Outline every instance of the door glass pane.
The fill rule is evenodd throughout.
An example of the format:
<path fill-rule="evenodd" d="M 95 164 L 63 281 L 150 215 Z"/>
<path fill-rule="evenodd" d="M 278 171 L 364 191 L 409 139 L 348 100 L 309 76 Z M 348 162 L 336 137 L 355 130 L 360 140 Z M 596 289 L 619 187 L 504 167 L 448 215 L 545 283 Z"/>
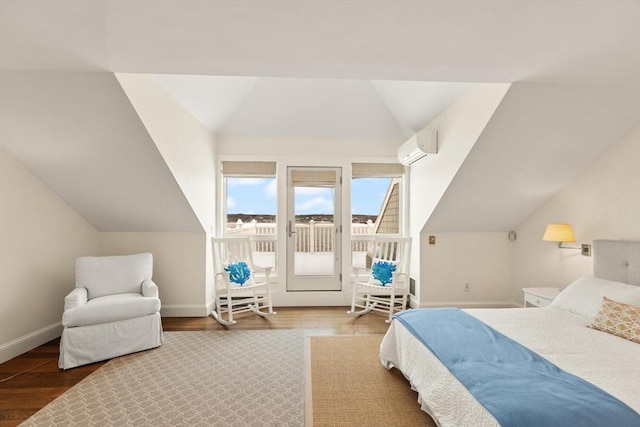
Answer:
<path fill-rule="evenodd" d="M 333 276 L 335 272 L 335 256 L 334 252 L 335 236 L 335 223 L 334 219 L 335 207 L 335 194 L 334 190 L 335 178 L 335 171 L 295 171 L 296 173 L 293 177 L 295 228 L 295 246 L 294 275 L 299 276 Z"/>
<path fill-rule="evenodd" d="M 340 291 L 342 287 L 341 262 L 341 217 L 340 213 L 341 189 L 340 183 L 341 169 L 336 167 L 302 167 L 288 166 L 287 174 L 287 291 Z"/>

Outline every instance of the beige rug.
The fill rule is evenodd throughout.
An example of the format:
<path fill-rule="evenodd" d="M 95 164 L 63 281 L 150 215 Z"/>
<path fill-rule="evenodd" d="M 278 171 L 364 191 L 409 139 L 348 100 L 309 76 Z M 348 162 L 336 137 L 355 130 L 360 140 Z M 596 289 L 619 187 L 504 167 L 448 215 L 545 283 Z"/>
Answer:
<path fill-rule="evenodd" d="M 166 343 L 158 348 L 112 360 L 25 421 L 22 426 L 297 426 L 304 424 L 305 362 L 304 332 L 300 330 L 250 330 L 246 331 L 233 331 L 165 332 Z"/>
<path fill-rule="evenodd" d="M 387 371 L 382 365 L 379 358 L 379 346 L 383 335 L 370 335 L 366 336 L 336 336 L 310 337 L 310 353 L 313 427 L 344 426 L 435 426 L 433 420 L 425 413 L 421 411 L 417 399 L 417 393 L 411 390 L 409 383 L 397 369 Z"/>

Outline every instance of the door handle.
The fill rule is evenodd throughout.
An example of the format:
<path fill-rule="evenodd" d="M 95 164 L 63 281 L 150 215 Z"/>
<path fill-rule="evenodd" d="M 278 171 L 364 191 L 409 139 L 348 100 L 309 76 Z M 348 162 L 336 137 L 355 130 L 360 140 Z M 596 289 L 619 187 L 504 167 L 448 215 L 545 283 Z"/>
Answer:
<path fill-rule="evenodd" d="M 291 236 L 297 232 L 293 230 L 295 226 L 292 227 L 292 222 L 293 221 L 289 220 L 288 225 L 288 237 L 293 237 Z"/>

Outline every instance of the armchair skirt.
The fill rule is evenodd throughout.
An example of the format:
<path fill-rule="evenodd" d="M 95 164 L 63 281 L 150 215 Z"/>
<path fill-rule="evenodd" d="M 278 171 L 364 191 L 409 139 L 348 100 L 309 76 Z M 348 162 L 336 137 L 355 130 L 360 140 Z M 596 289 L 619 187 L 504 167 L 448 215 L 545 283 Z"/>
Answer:
<path fill-rule="evenodd" d="M 106 323 L 76 327 L 65 327 L 62 333 L 60 346 L 59 369 L 66 369 L 156 347 L 160 346 L 163 341 L 163 336 L 160 312 L 157 312 L 146 316 Z"/>

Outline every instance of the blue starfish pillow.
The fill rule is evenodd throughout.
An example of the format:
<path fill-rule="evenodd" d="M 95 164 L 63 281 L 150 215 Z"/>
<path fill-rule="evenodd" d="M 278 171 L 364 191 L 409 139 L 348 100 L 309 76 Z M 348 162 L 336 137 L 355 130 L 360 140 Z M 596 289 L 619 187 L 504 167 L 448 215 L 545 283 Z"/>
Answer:
<path fill-rule="evenodd" d="M 241 261 L 234 263 L 230 263 L 223 269 L 229 273 L 230 281 L 237 284 L 241 286 L 245 283 L 250 279 L 251 273 L 247 263 L 243 261 Z"/>
<path fill-rule="evenodd" d="M 374 283 L 384 286 L 392 282 L 393 274 L 397 268 L 395 264 L 391 262 L 387 261 L 377 261 L 372 264 L 371 270 L 372 278 Z"/>

